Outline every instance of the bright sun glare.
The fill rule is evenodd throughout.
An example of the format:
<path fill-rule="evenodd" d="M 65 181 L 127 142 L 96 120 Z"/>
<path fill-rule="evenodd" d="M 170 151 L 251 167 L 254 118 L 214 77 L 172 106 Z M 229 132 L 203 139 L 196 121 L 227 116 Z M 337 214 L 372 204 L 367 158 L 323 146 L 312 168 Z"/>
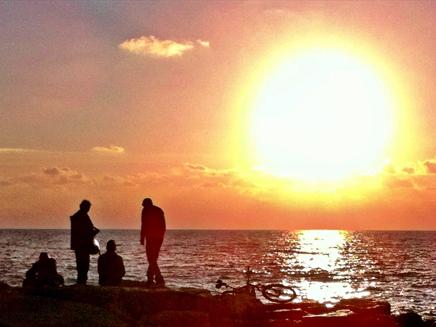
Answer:
<path fill-rule="evenodd" d="M 310 50 L 290 58 L 279 65 L 265 81 L 257 97 L 251 119 L 251 139 L 256 152 L 256 163 L 262 171 L 279 176 L 284 176 L 304 181 L 327 182 L 375 173 L 381 169 L 388 159 L 387 152 L 393 134 L 393 102 L 389 91 L 381 78 L 370 63 L 356 56 L 341 50 L 327 48 Z"/>

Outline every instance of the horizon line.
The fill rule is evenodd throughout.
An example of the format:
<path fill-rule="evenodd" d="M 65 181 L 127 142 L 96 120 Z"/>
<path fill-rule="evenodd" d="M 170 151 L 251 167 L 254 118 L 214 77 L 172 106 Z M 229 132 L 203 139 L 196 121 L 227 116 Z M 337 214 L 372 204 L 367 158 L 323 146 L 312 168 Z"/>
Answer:
<path fill-rule="evenodd" d="M 167 231 L 278 231 L 282 232 L 287 231 L 291 232 L 300 231 L 306 231 L 310 230 L 317 231 L 336 231 L 359 232 L 436 232 L 436 229 L 349 229 L 327 228 L 313 228 L 279 229 L 263 229 L 259 228 L 253 229 L 249 229 L 215 228 L 168 228 Z M 0 227 L 0 230 L 60 230 L 70 230 L 70 228 L 46 228 L 32 227 L 28 228 L 24 227 Z M 139 228 L 100 228 L 101 231 L 138 231 L 141 229 Z"/>

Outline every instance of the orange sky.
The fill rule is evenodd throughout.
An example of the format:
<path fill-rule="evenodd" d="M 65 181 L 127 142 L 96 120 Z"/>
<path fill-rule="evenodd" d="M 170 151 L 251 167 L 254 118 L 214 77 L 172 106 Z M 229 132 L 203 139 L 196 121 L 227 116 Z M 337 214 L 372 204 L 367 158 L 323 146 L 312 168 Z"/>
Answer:
<path fill-rule="evenodd" d="M 150 197 L 165 210 L 169 228 L 272 229 L 340 228 L 347 229 L 436 229 L 436 145 L 435 140 L 436 70 L 436 4 L 431 1 L 410 2 L 386 1 L 295 1 L 121 2 L 28 2 L 2 1 L 0 5 L 0 185 L 0 228 L 66 228 L 80 201 L 87 197 L 92 203 L 91 216 L 96 226 L 103 228 L 138 228 L 142 197 Z M 274 177 L 255 169 L 249 122 L 256 90 L 273 65 L 304 43 L 325 44 L 332 42 L 345 42 L 350 49 L 364 52 L 393 86 L 397 124 L 388 164 L 376 176 L 357 176 L 345 182 L 307 185 L 291 178 Z"/>

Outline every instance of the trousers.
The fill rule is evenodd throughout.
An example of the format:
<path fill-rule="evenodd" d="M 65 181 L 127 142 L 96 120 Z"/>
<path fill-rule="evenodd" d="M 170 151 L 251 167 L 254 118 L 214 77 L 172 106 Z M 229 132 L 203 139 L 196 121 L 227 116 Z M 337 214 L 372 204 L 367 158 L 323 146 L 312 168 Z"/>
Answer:
<path fill-rule="evenodd" d="M 77 277 L 77 283 L 80 284 L 86 284 L 88 278 L 87 273 L 88 275 L 90 260 L 90 256 L 88 250 L 78 249 L 80 250 L 76 249 L 75 252 L 76 259 Z"/>
<path fill-rule="evenodd" d="M 162 280 L 162 276 L 157 262 L 160 250 L 161 247 L 163 242 L 163 238 L 148 238 L 150 239 L 146 239 L 146 251 L 147 259 L 149 264 L 147 272 L 147 276 L 148 280 L 153 280 L 155 277 L 156 281 Z"/>

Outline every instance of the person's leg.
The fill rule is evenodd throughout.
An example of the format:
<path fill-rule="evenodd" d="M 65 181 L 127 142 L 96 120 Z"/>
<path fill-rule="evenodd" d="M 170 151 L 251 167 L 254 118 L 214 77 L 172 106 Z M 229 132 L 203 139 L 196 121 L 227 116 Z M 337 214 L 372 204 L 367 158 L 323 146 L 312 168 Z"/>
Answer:
<path fill-rule="evenodd" d="M 75 250 L 76 264 L 77 273 L 77 277 L 76 281 L 78 284 L 82 282 L 82 269 L 83 271 L 82 264 L 82 259 L 81 254 L 79 250 Z"/>
<path fill-rule="evenodd" d="M 89 265 L 90 259 L 89 255 L 87 251 L 79 250 L 75 250 L 76 257 L 77 273 L 78 271 L 77 279 L 77 283 L 80 284 L 86 284 L 87 280 L 87 274 L 89 270 Z"/>
<path fill-rule="evenodd" d="M 153 283 L 154 276 L 155 272 L 156 260 L 153 249 L 153 242 L 148 240 L 146 242 L 146 252 L 148 264 L 147 275 L 147 283 L 149 284 Z"/>
<path fill-rule="evenodd" d="M 86 250 L 83 255 L 84 257 L 84 265 L 83 269 L 84 269 L 83 275 L 84 275 L 83 277 L 85 281 L 85 285 L 86 283 L 88 278 L 88 274 L 90 263 L 90 256 L 88 252 Z"/>
<path fill-rule="evenodd" d="M 55 286 L 64 286 L 64 279 L 62 275 L 58 274 L 57 274 L 55 278 Z"/>
<path fill-rule="evenodd" d="M 155 240 L 154 249 L 153 247 L 155 258 L 155 269 L 154 274 L 155 272 L 155 277 L 156 283 L 160 286 L 164 286 L 165 284 L 165 282 L 157 262 L 160 251 L 163 241 L 163 239 L 157 239 L 159 240 Z"/>

